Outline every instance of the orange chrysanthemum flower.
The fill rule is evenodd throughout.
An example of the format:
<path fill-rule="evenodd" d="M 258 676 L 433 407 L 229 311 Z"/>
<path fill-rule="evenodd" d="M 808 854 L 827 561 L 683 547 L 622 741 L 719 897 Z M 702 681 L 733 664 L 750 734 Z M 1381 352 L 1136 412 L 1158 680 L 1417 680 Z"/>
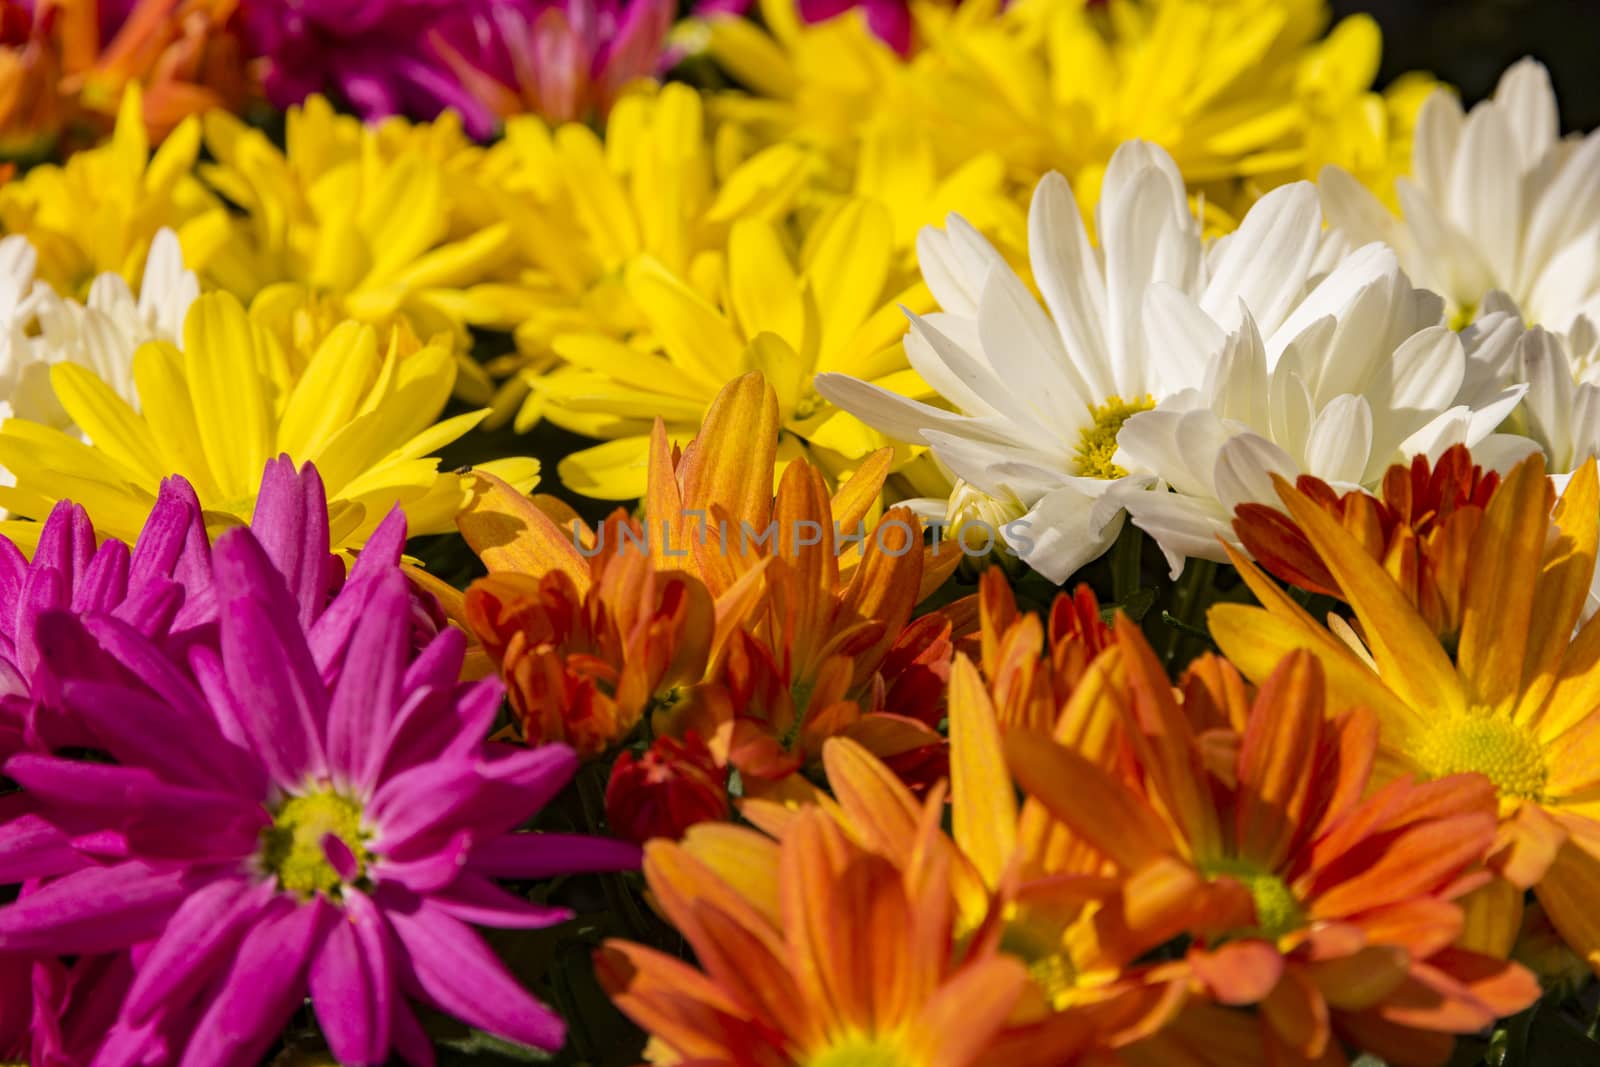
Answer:
<path fill-rule="evenodd" d="M 662 569 L 680 569 L 698 576 L 716 596 L 758 577 L 761 595 L 715 651 L 708 681 L 690 690 L 660 726 L 664 732 L 698 731 L 723 761 L 737 768 L 751 794 L 805 786 L 791 777 L 819 757 L 822 742 L 833 735 L 855 736 L 878 754 L 898 761 L 925 786 L 944 773 L 943 760 L 929 755 L 944 743 L 935 728 L 951 649 L 949 623 L 938 615 L 912 621 L 914 606 L 942 584 L 962 558 L 953 546 L 924 546 L 920 521 L 905 508 L 890 512 L 868 532 L 865 520 L 877 504 L 889 466 L 889 450 L 875 454 L 834 494 L 817 468 L 801 458 L 788 464 L 773 494 L 779 423 L 776 393 L 758 372 L 730 382 L 714 401 L 696 438 L 675 457 L 659 421 L 653 434 L 645 511 L 653 562 Z"/>
<path fill-rule="evenodd" d="M 1600 880 L 1600 620 L 1579 625 L 1595 568 L 1600 505 L 1594 460 L 1573 474 L 1554 512 L 1542 455 L 1536 454 L 1515 468 L 1490 499 L 1468 550 L 1459 638 L 1451 649 L 1443 646 L 1428 623 L 1356 537 L 1298 490 L 1280 482 L 1279 495 L 1355 612 L 1365 644 L 1354 647 L 1330 633 L 1242 557 L 1235 561 L 1264 608 L 1220 604 L 1210 612 L 1211 631 L 1225 653 L 1251 678 L 1266 677 L 1277 659 L 1295 649 L 1311 649 L 1324 663 L 1330 706 L 1368 706 L 1380 720 L 1384 771 L 1437 778 L 1464 771 L 1478 771 L 1491 781 L 1499 800 L 1502 840 L 1491 862 L 1515 887 L 1534 887 L 1555 928 L 1600 974 L 1600 916 L 1591 905 L 1593 888 Z M 1517 929 L 1521 895 L 1504 890 L 1492 908 L 1475 917 L 1475 943 L 1503 952 Z"/>
<path fill-rule="evenodd" d="M 1450 638 L 1459 633 L 1469 549 L 1486 506 L 1499 484 L 1499 476 L 1474 464 L 1466 446 L 1454 445 L 1433 465 L 1421 454 L 1408 465 L 1396 464 L 1385 473 L 1380 498 L 1359 490 L 1340 495 L 1328 484 L 1307 474 L 1297 478 L 1296 488 L 1306 499 L 1332 516 L 1387 572 L 1436 633 Z M 1249 503 L 1239 506 L 1233 526 L 1247 552 L 1266 570 L 1298 588 L 1343 599 L 1338 582 L 1292 517 L 1268 505 Z"/>
<path fill-rule="evenodd" d="M 240 43 L 230 24 L 238 0 L 136 0 L 123 15 L 104 16 L 98 0 L 39 0 L 31 5 L 0 1 L 0 149 L 8 155 L 39 154 L 73 123 L 83 123 L 102 133 L 116 116 L 125 86 L 140 82 L 146 131 L 153 140 L 161 140 L 186 117 L 219 107 L 236 111 L 246 99 L 249 86 Z"/>
<path fill-rule="evenodd" d="M 938 848 L 950 853 L 950 886 L 965 941 L 990 941 L 1026 966 L 1031 981 L 992 1050 L 992 1062 L 1015 1067 L 1058 1067 L 1094 1052 L 1106 1052 L 1159 1031 L 1183 1004 L 1187 969 L 1180 965 L 1139 962 L 1162 943 L 1133 930 L 1101 928 L 1095 918 L 1119 886 L 1106 859 L 1034 800 L 1018 801 L 1017 787 L 1006 768 L 997 714 L 975 665 L 958 655 L 952 670 L 949 699 L 952 836 L 923 841 L 916 833 L 922 808 L 891 766 L 848 738 L 832 738 L 823 746 L 823 765 L 833 797 L 819 794 L 815 801 L 858 841 L 898 865 L 912 862 L 919 850 Z M 1090 667 L 1056 723 L 1055 740 L 1114 765 L 1122 754 L 1119 719 L 1125 689 L 1113 650 Z M 771 834 L 781 835 L 805 807 L 756 797 L 740 804 L 743 817 Z"/>
<path fill-rule="evenodd" d="M 1335 1037 L 1401 1064 L 1442 1063 L 1457 1033 L 1474 1032 L 1538 999 L 1538 982 L 1517 965 L 1453 947 L 1465 920 L 1454 900 L 1489 877 L 1480 867 L 1495 839 L 1493 790 L 1482 776 L 1462 775 L 1420 785 L 1402 778 L 1366 796 L 1377 751 L 1376 721 L 1363 709 L 1325 717 L 1321 666 L 1310 654 L 1296 652 L 1270 673 L 1252 707 L 1242 736 L 1222 729 L 1196 733 L 1155 655 L 1136 626 L 1121 618 L 1116 635 L 1131 698 L 1125 733 L 1138 759 L 1135 782 L 1109 771 L 1073 749 L 1019 729 L 1007 734 L 1005 748 L 1012 771 L 1029 795 L 1109 861 L 1123 881 L 1116 905 L 1101 916 L 1103 928 L 1158 939 L 1189 938 L 1186 961 L 1195 991 L 1221 1006 L 1258 1006 L 1259 1054 L 1239 1062 L 1343 1064 Z M 1184 1043 L 1208 1041 L 1208 1030 L 1191 1033 L 1182 1020 L 1125 1053 L 1133 1063 L 1177 1063 Z"/>
<path fill-rule="evenodd" d="M 558 502 L 528 499 L 496 477 L 478 471 L 475 498 L 457 522 L 465 538 L 488 566 L 491 574 L 472 583 L 464 598 L 464 621 L 501 674 L 522 735 L 530 743 L 566 742 L 586 758 L 598 755 L 630 734 L 654 697 L 699 680 L 704 674 L 713 639 L 715 608 L 701 582 L 683 572 L 658 572 L 642 548 L 643 530 L 619 511 L 594 535 L 563 513 Z"/>
<path fill-rule="evenodd" d="M 757 1067 L 969 1067 L 991 1062 L 990 1046 L 1028 983 L 1022 964 L 995 951 L 992 944 L 960 942 L 951 899 L 948 853 L 935 847 L 914 848 L 912 861 L 899 865 L 855 840 L 832 818 L 814 809 L 797 814 L 778 840 L 728 825 L 698 826 L 684 845 L 659 840 L 646 847 L 645 874 L 656 900 L 693 949 L 701 969 L 640 945 L 609 940 L 596 958 L 600 979 L 619 1007 L 653 1036 L 645 1054 L 654 1063 L 746 1064 Z M 913 840 L 927 844 L 937 837 L 942 795 L 921 808 Z"/>
<path fill-rule="evenodd" d="M 978 597 L 978 630 L 974 640 L 962 642 L 977 647 L 965 650 L 976 656 L 989 685 L 1001 727 L 1019 725 L 1048 732 L 1095 657 L 1111 644 L 1111 630 L 1101 618 L 1099 602 L 1090 586 L 1080 584 L 1071 595 L 1060 593 L 1052 603 L 1047 630 L 1035 613 L 1019 611 L 1014 593 L 1002 569 L 990 568 L 980 578 Z"/>

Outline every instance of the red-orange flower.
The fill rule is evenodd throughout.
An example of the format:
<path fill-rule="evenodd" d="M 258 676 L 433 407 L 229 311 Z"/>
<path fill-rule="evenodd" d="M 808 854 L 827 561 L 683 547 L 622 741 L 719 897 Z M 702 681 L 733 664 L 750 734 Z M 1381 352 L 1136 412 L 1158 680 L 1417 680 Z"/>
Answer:
<path fill-rule="evenodd" d="M 653 1063 L 826 1067 L 867 1064 L 900 1067 L 969 1067 L 994 1062 L 990 1046 L 1028 982 L 1021 963 L 996 953 L 993 944 L 960 942 L 952 906 L 948 853 L 932 847 L 913 848 L 911 860 L 900 865 L 862 845 L 825 813 L 811 808 L 796 815 L 777 840 L 728 825 L 699 826 L 684 845 L 659 840 L 647 846 L 644 871 L 656 901 L 694 950 L 700 968 L 637 944 L 609 940 L 596 959 L 601 982 L 621 1009 L 653 1036 L 645 1054 Z M 934 797 L 920 811 L 913 842 L 937 838 L 942 798 Z"/>
<path fill-rule="evenodd" d="M 1396 464 L 1385 473 L 1380 498 L 1359 490 L 1340 495 L 1324 481 L 1302 474 L 1295 485 L 1308 501 L 1333 516 L 1373 559 L 1378 561 L 1437 634 L 1454 635 L 1460 630 L 1470 546 L 1483 514 L 1501 479 L 1475 465 L 1466 446 L 1456 445 L 1445 451 L 1431 468 L 1427 456 L 1415 456 L 1410 465 Z M 1338 582 L 1296 521 L 1280 509 L 1261 504 L 1241 504 L 1233 525 L 1247 551 L 1268 571 L 1301 589 L 1345 599 Z"/>
<path fill-rule="evenodd" d="M 614 764 L 605 794 L 605 807 L 608 826 L 613 834 L 641 844 L 655 838 L 680 839 L 693 824 L 726 820 L 730 813 L 728 794 L 728 768 L 719 765 L 700 737 L 691 730 L 684 739 L 658 737 L 642 757 L 636 758 L 632 751 L 624 751 Z"/>
<path fill-rule="evenodd" d="M 1458 775 L 1419 785 L 1402 777 L 1367 795 L 1377 751 L 1377 720 L 1360 708 L 1324 718 L 1322 666 L 1308 653 L 1291 654 L 1263 683 L 1241 735 L 1220 729 L 1197 733 L 1180 707 L 1165 673 L 1137 627 L 1119 619 L 1117 637 L 1132 696 L 1127 734 L 1137 756 L 1138 777 L 1131 783 L 1058 743 L 1015 729 L 1006 738 L 1007 757 L 1023 789 L 1108 859 L 1123 880 L 1118 904 L 1103 917 L 1108 928 L 1190 940 L 1186 958 L 1195 991 L 1221 1006 L 1256 1006 L 1262 1057 L 1266 1063 L 1342 1064 L 1336 1037 L 1398 1064 L 1443 1063 L 1457 1033 L 1476 1031 L 1538 999 L 1538 983 L 1521 967 L 1454 947 L 1465 922 L 1457 899 L 1489 878 L 1481 866 L 1496 838 L 1494 789 L 1482 775 Z M 1183 1041 L 1205 1042 L 1208 1031 L 1191 1032 L 1181 1023 L 1146 1039 L 1139 1062 L 1173 1062 Z"/>

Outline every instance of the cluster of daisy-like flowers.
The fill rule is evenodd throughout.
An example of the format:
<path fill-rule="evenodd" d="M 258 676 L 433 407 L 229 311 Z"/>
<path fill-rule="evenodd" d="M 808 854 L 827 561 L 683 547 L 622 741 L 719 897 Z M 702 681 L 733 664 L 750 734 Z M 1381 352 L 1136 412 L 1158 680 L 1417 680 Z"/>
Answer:
<path fill-rule="evenodd" d="M 486 1052 L 608 1063 L 905 1067 L 1533 1064 L 1583 1041 L 1600 967 L 1600 770 L 1600 488 L 1600 135 L 1563 137 L 1548 73 L 1525 59 L 1471 110 L 1421 76 L 1373 90 L 1379 38 L 1369 18 L 1330 22 L 1321 0 L 628 0 L 0 2 L 0 152 L 24 169 L 0 179 L 0 1055 L 41 1064 L 423 1063 Z"/>

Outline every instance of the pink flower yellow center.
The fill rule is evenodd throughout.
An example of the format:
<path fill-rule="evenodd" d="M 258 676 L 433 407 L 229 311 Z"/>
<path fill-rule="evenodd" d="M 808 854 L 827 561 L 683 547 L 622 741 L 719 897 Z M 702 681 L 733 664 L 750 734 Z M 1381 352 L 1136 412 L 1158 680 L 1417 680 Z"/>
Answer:
<path fill-rule="evenodd" d="M 1075 472 L 1078 476 L 1108 480 L 1126 477 L 1127 471 L 1113 462 L 1117 449 L 1117 436 L 1124 423 L 1135 414 L 1152 409 L 1155 405 L 1154 397 L 1147 394 L 1129 401 L 1115 395 L 1109 396 L 1104 403 L 1089 407 L 1094 423 L 1081 429 L 1076 455 Z"/>
<path fill-rule="evenodd" d="M 1525 728 L 1505 717 L 1479 710 L 1441 716 L 1415 747 L 1414 756 L 1421 769 L 1434 778 L 1460 773 L 1481 773 L 1490 779 L 1501 797 L 1536 800 L 1542 796 L 1548 774 L 1544 753 L 1536 738 Z"/>
<path fill-rule="evenodd" d="M 288 798 L 274 815 L 273 825 L 263 832 L 260 856 L 264 869 L 276 877 L 282 889 L 308 898 L 320 892 L 334 895 L 347 880 L 329 860 L 325 839 L 331 836 L 343 844 L 354 858 L 357 878 L 364 873 L 369 858 L 361 825 L 362 809 L 357 802 L 330 789 Z"/>

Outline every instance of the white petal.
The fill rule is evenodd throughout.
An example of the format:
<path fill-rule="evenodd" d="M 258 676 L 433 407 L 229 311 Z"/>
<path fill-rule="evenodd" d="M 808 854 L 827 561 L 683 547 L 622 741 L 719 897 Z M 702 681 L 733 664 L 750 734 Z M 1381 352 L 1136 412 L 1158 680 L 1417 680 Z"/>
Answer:
<path fill-rule="evenodd" d="M 1336 398 L 1319 412 L 1311 427 L 1305 450 L 1307 471 L 1340 488 L 1355 488 L 1362 484 L 1369 473 L 1368 462 L 1373 452 L 1373 415 L 1371 407 L 1365 397 L 1347 394 Z"/>
<path fill-rule="evenodd" d="M 1545 66 L 1532 58 L 1525 58 L 1507 69 L 1502 75 L 1493 96 L 1493 106 L 1504 114 L 1507 126 L 1514 135 L 1521 170 L 1531 169 L 1555 143 L 1559 135 L 1559 120 L 1556 96 Z"/>
<path fill-rule="evenodd" d="M 1029 215 L 1029 254 L 1034 280 L 1049 309 L 1068 354 L 1087 383 L 1088 390 L 1097 401 L 1116 392 L 1109 373 L 1109 355 L 1101 324 L 1106 314 L 1105 281 L 1097 254 L 1091 245 L 1069 183 L 1058 172 L 1045 175 L 1035 189 Z"/>
<path fill-rule="evenodd" d="M 1531 436 L 1542 445 L 1554 464 L 1560 467 L 1567 467 L 1573 444 L 1575 386 L 1568 358 L 1558 339 L 1543 329 L 1535 328 L 1525 334 L 1518 347 L 1521 377 L 1529 386 L 1524 402 Z"/>
<path fill-rule="evenodd" d="M 1052 582 L 1062 584 L 1084 566 L 1103 555 L 1120 533 L 1122 523 L 1121 514 L 1096 532 L 1090 529 L 1090 517 L 1096 501 L 1069 488 L 1061 488 L 1041 498 L 1022 519 L 1003 529 L 1008 541 L 1024 562 Z"/>
<path fill-rule="evenodd" d="M 934 226 L 925 227 L 918 233 L 917 244 L 918 261 L 923 277 L 943 311 L 970 317 L 975 316 L 978 300 L 991 270 L 1004 264 L 1004 259 L 984 237 L 958 214 L 947 217 L 947 228 L 943 232 Z"/>
<path fill-rule="evenodd" d="M 1026 502 L 1036 500 L 1041 494 L 1062 484 L 1066 477 L 1066 466 L 1060 457 L 1044 455 L 1023 447 L 928 429 L 922 436 L 939 460 L 956 475 L 986 493 L 997 496 L 1009 492 Z"/>
<path fill-rule="evenodd" d="M 1380 241 L 1397 247 L 1397 237 L 1401 230 L 1391 212 L 1357 179 L 1341 168 L 1330 165 L 1323 168 L 1319 175 L 1319 190 L 1323 209 L 1329 229 L 1340 231 L 1348 238 L 1353 248 Z"/>
<path fill-rule="evenodd" d="M 995 372 L 1008 384 L 1008 391 L 1031 411 L 1040 425 L 1049 425 L 1063 409 L 1069 411 L 1092 405 L 1104 396 L 1090 395 L 1090 387 L 1069 355 L 1051 321 L 1018 277 L 1007 267 L 992 271 L 979 304 L 978 327 L 982 348 Z"/>
<path fill-rule="evenodd" d="M 1148 355 L 1147 375 L 1142 381 L 1118 380 L 1114 391 L 1125 398 L 1148 393 L 1159 399 L 1169 394 L 1201 384 L 1207 370 L 1229 341 L 1224 330 L 1183 291 L 1169 284 L 1157 283 L 1146 289 L 1143 315 L 1144 338 Z"/>
<path fill-rule="evenodd" d="M 1228 441 L 1218 453 L 1215 466 L 1216 495 L 1223 509 L 1230 517 L 1241 503 L 1253 502 L 1279 506 L 1280 500 L 1271 476 L 1275 474 L 1292 482 L 1302 469 L 1284 449 L 1257 434 L 1247 433 L 1237 435 Z"/>
<path fill-rule="evenodd" d="M 1412 409 L 1436 412 L 1451 406 L 1460 392 L 1466 370 L 1466 356 L 1460 337 L 1448 328 L 1440 326 L 1421 331 L 1411 336 L 1396 349 L 1388 365 L 1391 380 L 1366 392 L 1381 409 Z"/>
<path fill-rule="evenodd" d="M 1437 201 L 1444 202 L 1450 184 L 1465 115 L 1459 102 L 1452 90 L 1441 87 L 1435 90 L 1425 101 L 1418 114 L 1413 146 L 1413 169 L 1418 185 Z"/>
<path fill-rule="evenodd" d="M 1485 293 L 1497 285 L 1496 277 L 1480 249 L 1414 185 L 1406 179 L 1398 179 L 1397 192 L 1409 232 L 1416 247 L 1418 268 L 1422 281 L 1440 290 L 1444 296 L 1459 306 L 1474 306 Z"/>
<path fill-rule="evenodd" d="M 1587 240 L 1592 251 L 1600 223 L 1600 134 L 1592 133 L 1563 160 L 1555 175 L 1540 192 L 1529 214 L 1516 278 L 1531 292 L 1536 290 L 1549 264 L 1563 247 L 1577 241 Z"/>
<path fill-rule="evenodd" d="M 1226 338 L 1223 350 L 1208 368 L 1203 390 L 1218 415 L 1258 429 L 1267 427 L 1270 415 L 1269 385 L 1263 341 L 1247 309 L 1241 309 L 1242 326 Z"/>
<path fill-rule="evenodd" d="M 1316 187 L 1308 182 L 1296 182 L 1272 190 L 1251 208 L 1232 237 L 1207 284 L 1199 305 L 1226 330 L 1236 328 L 1239 303 L 1246 305 L 1268 334 L 1286 317 L 1302 295 L 1321 235 L 1322 220 Z"/>
<path fill-rule="evenodd" d="M 1169 564 L 1171 577 L 1175 579 L 1181 575 L 1187 558 L 1205 559 L 1227 562 L 1221 541 L 1238 546 L 1231 525 L 1232 514 L 1214 499 L 1151 491 L 1126 496 L 1124 503 L 1132 522 L 1157 542 Z"/>

